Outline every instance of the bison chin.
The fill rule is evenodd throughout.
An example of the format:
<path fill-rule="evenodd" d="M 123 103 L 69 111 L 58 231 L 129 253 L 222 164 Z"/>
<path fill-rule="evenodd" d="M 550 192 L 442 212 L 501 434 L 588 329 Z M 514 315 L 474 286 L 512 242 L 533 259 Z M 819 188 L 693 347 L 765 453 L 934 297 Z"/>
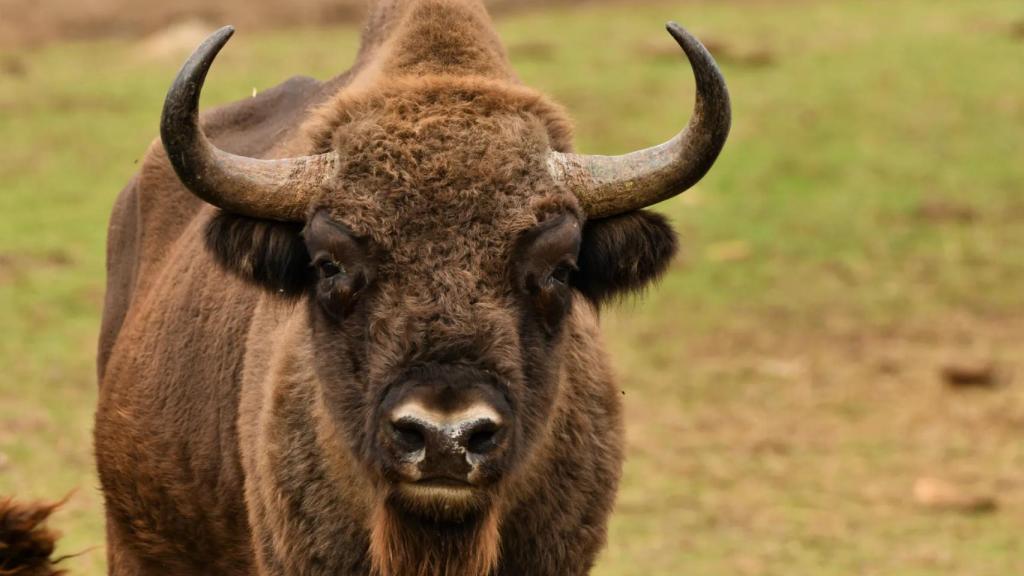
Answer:
<path fill-rule="evenodd" d="M 375 576 L 487 576 L 497 564 L 499 552 L 499 523 L 496 508 L 479 494 L 463 495 L 438 493 L 427 494 L 398 489 L 376 506 L 373 520 L 370 552 Z"/>

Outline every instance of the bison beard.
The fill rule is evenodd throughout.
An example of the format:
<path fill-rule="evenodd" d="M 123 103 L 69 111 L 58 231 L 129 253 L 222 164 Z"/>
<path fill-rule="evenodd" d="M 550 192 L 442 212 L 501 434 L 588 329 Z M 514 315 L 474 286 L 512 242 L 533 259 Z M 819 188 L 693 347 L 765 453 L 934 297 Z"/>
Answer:
<path fill-rule="evenodd" d="M 51 556 L 54 551 L 57 535 L 45 527 L 45 521 L 62 502 L 50 504 L 37 503 L 29 505 L 16 503 L 10 499 L 0 500 L 0 575 L 35 576 L 58 576 L 65 573 L 55 569 Z"/>
<path fill-rule="evenodd" d="M 370 550 L 375 576 L 486 576 L 497 566 L 499 551 L 499 525 L 497 512 L 494 506 L 488 506 L 479 512 L 471 513 L 456 521 L 411 512 L 393 496 L 377 504 L 374 513 Z"/>

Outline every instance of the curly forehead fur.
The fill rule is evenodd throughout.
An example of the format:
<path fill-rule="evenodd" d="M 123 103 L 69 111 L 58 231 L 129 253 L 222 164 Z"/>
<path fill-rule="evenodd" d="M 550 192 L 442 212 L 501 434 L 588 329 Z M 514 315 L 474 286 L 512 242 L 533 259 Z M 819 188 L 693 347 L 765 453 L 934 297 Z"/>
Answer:
<path fill-rule="evenodd" d="M 383 332 L 370 370 L 378 375 L 392 371 L 416 348 L 425 348 L 425 338 L 479 345 L 482 327 L 490 336 L 491 348 L 510 348 L 490 361 L 512 367 L 520 360 L 514 350 L 513 320 L 509 318 L 507 267 L 517 237 L 553 214 L 572 213 L 583 219 L 574 195 L 555 185 L 548 174 L 545 162 L 549 148 L 568 149 L 572 131 L 562 111 L 537 93 L 510 83 L 472 77 L 433 76 L 373 82 L 372 88 L 347 90 L 322 107 L 306 127 L 317 150 L 336 149 L 342 159 L 332 186 L 325 190 L 312 210 L 324 210 L 360 236 L 371 238 L 379 249 L 378 309 L 370 336 Z"/>
<path fill-rule="evenodd" d="M 580 214 L 575 197 L 555 185 L 548 175 L 545 163 L 547 150 L 569 150 L 573 131 L 562 109 L 530 89 L 503 81 L 461 76 L 430 76 L 422 78 L 405 77 L 374 82 L 370 88 L 346 90 L 319 109 L 306 129 L 317 151 L 338 150 L 341 160 L 335 189 L 326 191 L 316 205 L 361 234 L 370 236 L 386 250 L 428 235 L 435 242 L 447 232 L 475 240 L 476 248 L 491 248 L 483 253 L 504 253 L 503 246 L 517 230 L 527 229 L 554 211 Z"/>

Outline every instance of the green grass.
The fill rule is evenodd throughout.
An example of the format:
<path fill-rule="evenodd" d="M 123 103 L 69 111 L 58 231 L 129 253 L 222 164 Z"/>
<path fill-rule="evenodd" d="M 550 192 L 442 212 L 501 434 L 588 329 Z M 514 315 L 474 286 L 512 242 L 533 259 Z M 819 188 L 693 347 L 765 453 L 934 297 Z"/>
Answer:
<path fill-rule="evenodd" d="M 501 21 L 501 31 L 523 80 L 564 102 L 577 121 L 580 150 L 614 154 L 667 138 L 688 119 L 693 82 L 661 26 L 673 18 L 720 46 L 723 67 L 734 98 L 734 132 L 721 161 L 697 189 L 660 207 L 676 221 L 685 253 L 659 288 L 606 316 L 606 332 L 627 396 L 629 459 L 607 550 L 595 574 L 603 576 L 752 574 L 1005 576 L 1024 573 L 1024 446 L 1019 441 L 1024 405 L 1020 384 L 968 395 L 943 389 L 935 372 L 951 355 L 982 355 L 1022 374 L 1024 315 L 1024 41 L 1011 35 L 1012 23 L 1024 17 L 1019 1 L 894 0 L 886 3 L 829 0 L 616 5 L 521 14 Z M 95 393 L 93 355 L 103 291 L 105 225 L 110 206 L 156 132 L 163 94 L 182 58 L 148 57 L 130 42 L 66 44 L 16 56 L 27 74 L 0 74 L 0 367 L 0 493 L 52 498 L 79 489 L 55 522 L 66 533 L 62 553 L 103 545 L 101 503 L 91 457 L 90 429 Z M 356 50 L 356 28 L 238 34 L 212 71 L 203 105 L 239 99 L 297 73 L 326 78 L 346 68 Z M 990 515 L 922 511 L 908 496 L 916 477 L 939 475 L 999 496 L 1000 509 Z M 68 562 L 75 574 L 103 574 L 102 549 Z M 769 52 L 771 63 L 758 66 L 743 54 Z"/>

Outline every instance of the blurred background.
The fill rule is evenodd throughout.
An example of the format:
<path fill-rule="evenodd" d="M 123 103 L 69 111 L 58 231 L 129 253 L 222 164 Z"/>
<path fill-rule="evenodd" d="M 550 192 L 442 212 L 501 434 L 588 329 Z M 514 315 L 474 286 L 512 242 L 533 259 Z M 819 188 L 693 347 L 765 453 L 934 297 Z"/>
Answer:
<path fill-rule="evenodd" d="M 525 82 L 566 104 L 577 124 L 580 151 L 614 154 L 661 142 L 687 121 L 693 94 L 690 70 L 662 26 L 677 19 L 706 42 L 723 67 L 734 97 L 734 132 L 719 163 L 697 188 L 657 208 L 673 218 L 683 240 L 683 252 L 660 287 L 605 314 L 604 326 L 624 393 L 628 427 L 628 461 L 608 544 L 595 575 L 914 575 L 1007 576 L 1024 573 L 1024 87 L 1024 5 L 1018 0 L 778 0 L 527 2 L 490 2 L 516 68 Z M 203 107 L 247 97 L 298 73 L 325 79 L 346 69 L 356 50 L 364 0 L 184 0 L 151 4 L 126 0 L 0 0 L 0 470 L 0 493 L 52 499 L 77 490 L 52 523 L 66 534 L 60 553 L 86 552 L 65 563 L 74 575 L 105 575 L 101 502 L 90 447 L 96 388 L 93 359 L 103 292 L 106 222 L 114 199 L 155 135 L 164 92 L 185 56 L 216 26 L 233 22 L 240 33 L 218 60 L 205 91 Z"/>

